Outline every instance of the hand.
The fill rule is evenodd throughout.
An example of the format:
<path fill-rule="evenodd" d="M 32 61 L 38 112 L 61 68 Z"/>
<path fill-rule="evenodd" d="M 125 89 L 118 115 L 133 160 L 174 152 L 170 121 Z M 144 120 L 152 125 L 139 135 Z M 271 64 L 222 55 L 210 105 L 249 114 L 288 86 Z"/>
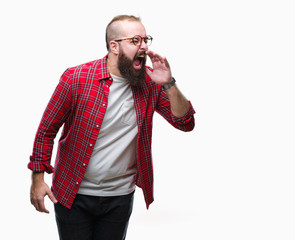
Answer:
<path fill-rule="evenodd" d="M 145 53 L 150 57 L 153 67 L 153 71 L 150 71 L 148 68 L 146 71 L 147 73 L 154 82 L 158 84 L 162 85 L 170 83 L 172 79 L 172 75 L 170 67 L 166 57 L 162 57 L 159 55 L 149 50 Z"/>
<path fill-rule="evenodd" d="M 53 203 L 57 203 L 57 201 L 49 187 L 44 181 L 43 178 L 43 173 L 33 173 L 32 182 L 30 193 L 31 204 L 35 207 L 37 211 L 46 213 L 50 213 L 49 212 L 45 207 L 44 202 L 44 197 L 47 195 Z M 33 176 L 38 174 L 42 174 L 42 177 L 38 176 Z"/>

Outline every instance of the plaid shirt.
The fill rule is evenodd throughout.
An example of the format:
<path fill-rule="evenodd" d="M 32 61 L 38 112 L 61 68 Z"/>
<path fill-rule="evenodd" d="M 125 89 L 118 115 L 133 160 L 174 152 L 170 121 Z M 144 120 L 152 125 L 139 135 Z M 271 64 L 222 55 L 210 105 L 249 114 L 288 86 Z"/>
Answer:
<path fill-rule="evenodd" d="M 103 121 L 104 115 L 107 109 L 109 88 L 112 83 L 112 79 L 107 67 L 107 56 L 102 59 L 94 61 L 68 69 L 63 73 L 42 117 L 34 142 L 33 152 L 28 165 L 28 168 L 35 172 L 42 172 L 53 173 L 52 191 L 58 201 L 63 205 L 70 209 L 78 190 L 88 164 Z M 137 177 L 136 184 L 142 188 L 147 207 L 153 202 L 153 173 L 151 147 L 152 131 L 152 121 L 154 110 L 160 114 L 171 124 L 175 127 L 183 131 L 191 131 L 194 127 L 194 111 L 192 105 L 186 115 L 182 118 L 176 118 L 171 114 L 169 101 L 164 91 L 147 76 L 142 88 L 132 87 L 135 108 L 138 128 L 136 164 L 137 168 Z M 64 124 L 63 131 L 60 139 L 58 145 L 57 155 L 54 168 L 50 165 L 54 139 L 59 129 Z"/>

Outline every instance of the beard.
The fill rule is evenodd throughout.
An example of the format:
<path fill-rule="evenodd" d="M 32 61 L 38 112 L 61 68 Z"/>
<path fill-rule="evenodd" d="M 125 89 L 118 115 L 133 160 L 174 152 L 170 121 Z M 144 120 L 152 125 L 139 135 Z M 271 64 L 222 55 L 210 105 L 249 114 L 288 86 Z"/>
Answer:
<path fill-rule="evenodd" d="M 146 57 L 142 58 L 142 63 L 141 68 L 137 70 L 133 67 L 133 63 L 136 58 L 140 55 L 144 53 L 145 54 L 144 52 L 140 52 L 136 54 L 132 60 L 131 60 L 124 54 L 123 50 L 120 50 L 118 58 L 118 68 L 122 77 L 125 78 L 128 83 L 132 86 L 137 87 L 141 87 L 146 77 L 146 70 L 145 65 L 146 61 Z"/>

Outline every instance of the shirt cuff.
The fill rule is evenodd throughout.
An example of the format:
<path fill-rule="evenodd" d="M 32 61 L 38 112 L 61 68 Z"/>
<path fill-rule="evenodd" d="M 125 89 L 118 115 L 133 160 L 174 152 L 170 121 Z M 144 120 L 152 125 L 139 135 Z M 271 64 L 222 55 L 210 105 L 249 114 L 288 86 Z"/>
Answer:
<path fill-rule="evenodd" d="M 189 100 L 190 106 L 190 107 L 188 111 L 184 116 L 180 118 L 176 117 L 172 114 L 171 115 L 173 122 L 181 123 L 185 124 L 191 121 L 193 117 L 193 116 L 195 113 L 195 111 L 190 101 Z"/>
<path fill-rule="evenodd" d="M 34 172 L 46 172 L 50 174 L 51 173 L 53 173 L 54 168 L 49 164 L 46 162 L 37 160 L 32 156 L 30 156 L 30 162 L 29 162 L 27 167 Z"/>

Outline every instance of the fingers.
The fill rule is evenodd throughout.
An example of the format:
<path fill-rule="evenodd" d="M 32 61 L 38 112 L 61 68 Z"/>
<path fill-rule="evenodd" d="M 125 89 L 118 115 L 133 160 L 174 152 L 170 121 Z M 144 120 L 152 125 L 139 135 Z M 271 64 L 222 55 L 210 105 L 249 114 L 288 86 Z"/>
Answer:
<path fill-rule="evenodd" d="M 45 207 L 44 201 L 44 197 L 40 196 L 39 196 L 35 198 L 31 198 L 31 202 L 33 206 L 34 206 L 36 210 L 40 212 L 49 213 L 49 212 Z"/>
<path fill-rule="evenodd" d="M 150 57 L 152 64 L 159 64 L 163 66 L 164 64 L 166 68 L 170 68 L 170 66 L 166 57 L 162 57 L 162 56 L 149 50 L 145 53 Z"/>
<path fill-rule="evenodd" d="M 152 62 L 159 61 L 162 63 L 164 63 L 166 59 L 167 58 L 163 57 L 156 53 L 149 50 L 145 53 L 150 57 L 150 58 Z"/>
<path fill-rule="evenodd" d="M 40 212 L 49 213 L 49 212 L 46 208 L 44 202 L 44 198 L 47 194 L 49 198 L 53 203 L 57 203 L 57 201 L 50 189 L 46 184 L 41 184 L 39 185 L 32 185 L 31 188 L 31 204 L 34 206 L 36 210 Z"/>
<path fill-rule="evenodd" d="M 146 67 L 146 72 L 149 77 L 152 78 L 152 71 L 147 68 Z"/>
<path fill-rule="evenodd" d="M 146 53 L 151 59 L 152 57 L 154 54 L 155 53 L 149 50 L 147 50 Z"/>
<path fill-rule="evenodd" d="M 54 204 L 58 202 L 56 198 L 54 196 L 52 192 L 53 191 L 48 190 L 50 191 L 47 193 L 49 198 Z"/>
<path fill-rule="evenodd" d="M 45 208 L 44 199 L 43 197 L 43 200 L 38 202 L 37 205 L 38 209 L 37 210 L 41 212 L 47 213 L 48 215 L 49 211 Z"/>

